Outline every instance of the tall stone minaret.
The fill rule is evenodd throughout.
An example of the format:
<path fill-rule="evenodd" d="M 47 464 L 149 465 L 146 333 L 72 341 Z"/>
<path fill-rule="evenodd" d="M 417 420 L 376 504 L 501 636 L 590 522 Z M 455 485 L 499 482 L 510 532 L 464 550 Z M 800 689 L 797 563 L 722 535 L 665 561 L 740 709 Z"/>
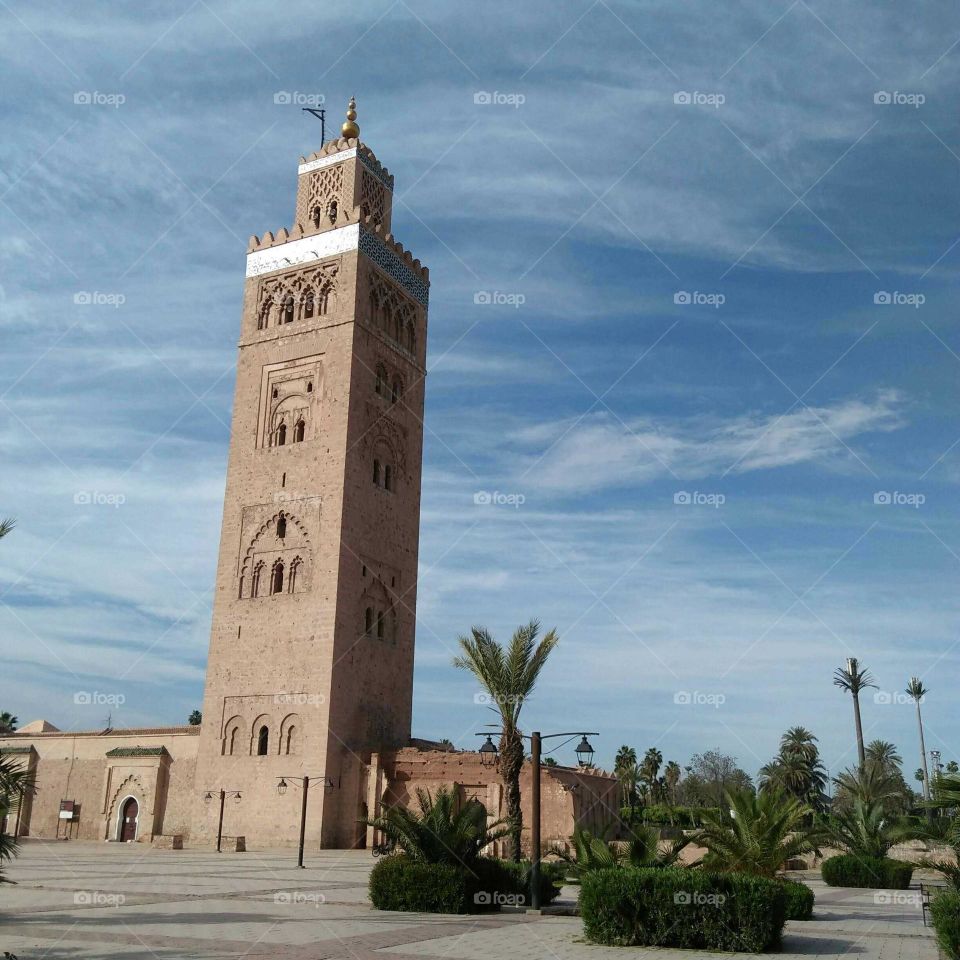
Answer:
<path fill-rule="evenodd" d="M 359 137 L 353 99 L 340 137 L 300 162 L 294 226 L 249 242 L 227 481 L 196 779 L 193 842 L 205 842 L 216 834 L 218 803 L 203 803 L 206 791 L 240 790 L 242 800 L 228 803 L 223 831 L 260 847 L 297 841 L 300 805 L 296 789 L 277 795 L 278 778 L 310 776 L 307 844 L 349 848 L 365 834 L 356 819 L 365 813 L 365 765 L 371 753 L 407 743 L 410 736 L 429 274 L 390 234 L 393 178 Z"/>

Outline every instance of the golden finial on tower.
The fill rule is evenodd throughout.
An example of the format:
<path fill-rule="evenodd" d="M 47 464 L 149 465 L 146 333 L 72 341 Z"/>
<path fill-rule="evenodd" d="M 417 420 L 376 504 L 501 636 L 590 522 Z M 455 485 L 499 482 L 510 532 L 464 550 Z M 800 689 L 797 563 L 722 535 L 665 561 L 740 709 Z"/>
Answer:
<path fill-rule="evenodd" d="M 343 137 L 349 139 L 358 139 L 360 132 L 359 126 L 355 123 L 357 115 L 355 98 L 351 96 L 346 113 L 346 122 L 342 123 L 341 132 Z"/>

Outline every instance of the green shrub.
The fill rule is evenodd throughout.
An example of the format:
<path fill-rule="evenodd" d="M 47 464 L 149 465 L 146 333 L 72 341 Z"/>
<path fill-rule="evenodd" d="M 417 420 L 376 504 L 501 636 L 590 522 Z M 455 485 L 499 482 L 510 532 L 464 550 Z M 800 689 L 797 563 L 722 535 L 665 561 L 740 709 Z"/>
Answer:
<path fill-rule="evenodd" d="M 381 859 L 372 870 L 369 881 L 370 900 L 376 909 L 439 913 L 471 913 L 494 909 L 504 905 L 529 905 L 530 863 L 526 861 L 520 863 L 480 857 L 471 867 L 424 863 L 401 854 Z M 553 864 L 542 864 L 540 888 L 541 905 L 545 905 L 553 901 L 559 893 L 558 868 Z"/>
<path fill-rule="evenodd" d="M 621 818 L 626 825 L 638 822 L 656 825 L 671 826 L 687 829 L 693 829 L 702 825 L 704 813 L 717 808 L 676 806 L 672 807 L 666 804 L 652 804 L 646 807 L 635 807 L 632 814 L 628 806 L 621 808 Z"/>
<path fill-rule="evenodd" d="M 735 873 L 718 874 L 679 868 L 638 868 L 620 867 L 594 871 L 583 878 L 580 900 L 585 936 L 593 942 L 611 945 L 645 945 L 728 951 L 758 952 L 779 946 L 785 918 L 786 896 L 783 884 L 777 881 Z"/>
<path fill-rule="evenodd" d="M 467 913 L 474 909 L 471 879 L 463 868 L 444 864 L 430 864 L 414 861 L 404 854 L 382 858 L 372 869 L 369 880 L 369 895 L 375 908 L 381 910 L 409 911 L 439 913 Z"/>
<path fill-rule="evenodd" d="M 901 890 L 909 888 L 914 865 L 888 858 L 870 858 L 857 856 L 850 854 L 843 854 L 826 859 L 821 867 L 822 878 L 827 885 L 834 886 Z"/>
<path fill-rule="evenodd" d="M 960 892 L 948 890 L 934 894 L 931 902 L 930 911 L 940 947 L 946 955 L 954 960 L 960 960 Z"/>
<path fill-rule="evenodd" d="M 788 879 L 780 880 L 784 888 L 786 896 L 786 920 L 804 921 L 812 919 L 815 896 L 813 890 L 804 883 Z"/>

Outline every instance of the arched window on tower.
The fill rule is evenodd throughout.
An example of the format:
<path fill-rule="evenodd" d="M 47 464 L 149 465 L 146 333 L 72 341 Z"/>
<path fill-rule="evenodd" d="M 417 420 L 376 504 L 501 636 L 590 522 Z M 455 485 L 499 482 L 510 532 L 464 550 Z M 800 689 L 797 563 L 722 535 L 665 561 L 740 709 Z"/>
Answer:
<path fill-rule="evenodd" d="M 275 445 L 280 446 L 285 445 L 287 429 L 285 423 L 281 423 L 277 429 L 275 435 Z"/>
<path fill-rule="evenodd" d="M 259 596 L 263 571 L 264 569 L 264 564 L 262 561 L 257 563 L 254 569 L 251 584 L 251 597 L 255 598 Z"/>
<path fill-rule="evenodd" d="M 411 322 L 408 326 L 406 331 L 407 337 L 406 345 L 408 350 L 412 353 L 415 352 L 416 342 L 416 337 L 413 323 Z"/>
<path fill-rule="evenodd" d="M 304 441 L 305 429 L 305 422 L 300 418 L 295 425 L 293 435 L 293 442 L 296 443 Z"/>
<path fill-rule="evenodd" d="M 388 464 L 384 466 L 384 488 L 389 491 L 392 491 L 393 487 L 392 470 L 392 466 Z"/>
<path fill-rule="evenodd" d="M 328 205 L 327 212 L 327 216 L 331 224 L 335 223 L 338 215 L 338 204 L 336 199 L 332 199 Z"/>
<path fill-rule="evenodd" d="M 312 290 L 309 290 L 305 295 L 303 305 L 303 318 L 312 318 L 314 314 L 314 294 Z"/>
<path fill-rule="evenodd" d="M 297 753 L 296 727 L 291 725 L 287 728 L 284 753 L 288 755 L 293 755 Z"/>
<path fill-rule="evenodd" d="M 312 220 L 315 228 L 319 228 L 322 216 L 322 211 L 320 206 L 316 206 L 313 211 Z"/>
<path fill-rule="evenodd" d="M 238 728 L 235 727 L 230 731 L 228 743 L 228 754 L 232 756 L 235 752 L 237 732 Z"/>
<path fill-rule="evenodd" d="M 265 725 L 260 727 L 257 739 L 257 755 L 261 756 L 265 756 L 268 754 L 269 746 L 269 732 L 268 727 Z"/>
<path fill-rule="evenodd" d="M 391 395 L 391 402 L 395 404 L 402 398 L 403 392 L 403 383 L 401 378 L 397 377 L 393 380 Z"/>
<path fill-rule="evenodd" d="M 283 323 L 291 323 L 294 321 L 295 309 L 295 303 L 293 295 L 287 295 L 283 302 L 283 307 L 281 319 Z"/>
<path fill-rule="evenodd" d="M 287 589 L 288 593 L 293 594 L 296 592 L 296 585 L 302 566 L 302 561 L 299 557 L 294 559 L 290 567 L 290 571 L 288 577 Z"/>
<path fill-rule="evenodd" d="M 271 594 L 277 594 L 282 592 L 284 579 L 284 565 L 281 560 L 277 560 L 273 565 L 271 579 Z"/>
<path fill-rule="evenodd" d="M 381 465 L 379 460 L 375 458 L 373 465 L 373 482 L 376 486 L 380 486 L 381 482 Z"/>
<path fill-rule="evenodd" d="M 370 606 L 365 609 L 364 622 L 364 631 L 365 635 L 370 636 L 373 628 L 373 610 Z"/>
<path fill-rule="evenodd" d="M 383 641 L 385 634 L 385 623 L 383 611 L 377 611 L 377 639 Z"/>
<path fill-rule="evenodd" d="M 385 368 L 382 364 L 378 364 L 376 369 L 375 388 L 375 392 L 381 396 L 385 395 L 387 387 L 387 372 Z"/>
<path fill-rule="evenodd" d="M 286 535 L 286 528 L 287 522 L 284 514 L 280 513 L 277 520 L 276 527 L 276 536 L 282 540 Z"/>

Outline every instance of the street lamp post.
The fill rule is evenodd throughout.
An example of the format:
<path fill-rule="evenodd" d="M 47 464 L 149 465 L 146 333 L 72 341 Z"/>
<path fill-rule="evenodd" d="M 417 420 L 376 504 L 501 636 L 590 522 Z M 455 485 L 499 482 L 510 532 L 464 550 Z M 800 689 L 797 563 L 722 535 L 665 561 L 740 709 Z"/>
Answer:
<path fill-rule="evenodd" d="M 586 738 L 590 736 L 599 736 L 597 732 L 586 732 L 582 731 L 542 735 L 540 731 L 533 731 L 530 735 L 519 735 L 531 742 L 532 777 L 531 784 L 531 806 L 532 810 L 531 839 L 532 850 L 530 884 L 530 902 L 532 910 L 540 910 L 541 824 L 541 811 L 540 780 L 542 743 L 543 739 L 582 737 L 575 751 L 580 768 L 590 767 L 595 750 Z M 482 766 L 492 766 L 496 761 L 498 752 L 490 734 L 480 733 L 477 736 L 486 736 L 486 741 L 479 751 Z"/>
<path fill-rule="evenodd" d="M 218 791 L 219 801 L 219 810 L 216 851 L 221 853 L 225 799 L 229 796 L 234 798 L 235 802 L 240 802 L 242 798 L 241 792 L 233 790 L 229 791 L 222 788 Z M 204 797 L 204 802 L 208 804 L 212 802 L 214 795 L 213 791 L 207 790 Z"/>
<path fill-rule="evenodd" d="M 303 860 L 304 856 L 306 820 L 308 797 L 311 779 L 308 775 L 301 777 L 281 777 L 277 785 L 277 792 L 281 797 L 287 792 L 288 786 L 287 779 L 301 783 L 302 795 L 297 867 L 304 868 Z M 332 779 L 325 776 L 319 776 L 312 779 L 322 781 L 325 790 L 333 789 L 335 785 Z"/>

